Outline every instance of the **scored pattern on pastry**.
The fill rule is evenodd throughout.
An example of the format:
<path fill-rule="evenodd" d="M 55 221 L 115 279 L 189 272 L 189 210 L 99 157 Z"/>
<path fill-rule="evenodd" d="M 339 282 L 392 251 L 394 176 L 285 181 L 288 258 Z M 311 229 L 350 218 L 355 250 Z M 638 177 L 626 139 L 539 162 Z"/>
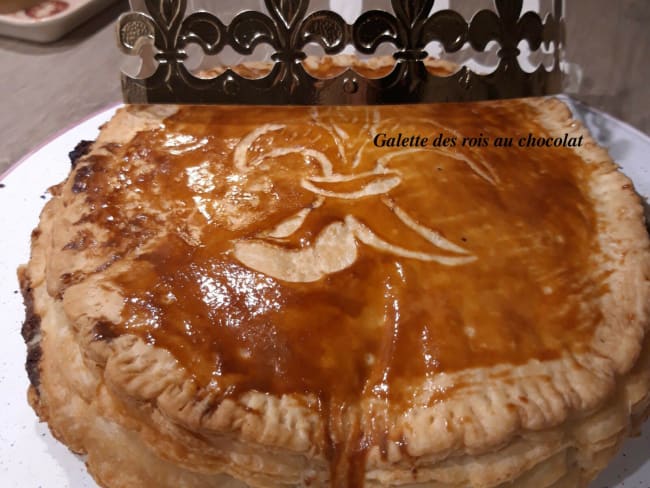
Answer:
<path fill-rule="evenodd" d="M 497 180 L 493 168 L 484 161 L 475 162 L 460 154 L 429 147 L 395 150 L 377 159 L 374 168 L 368 171 L 356 172 L 364 151 L 383 125 L 377 110 L 363 112 L 366 119 L 359 133 L 368 135 L 359 147 L 350 144 L 351 135 L 335 121 L 323 123 L 319 110 L 312 110 L 314 125 L 324 129 L 336 145 L 340 162 L 348 172 L 339 174 L 328 156 L 317 150 L 303 146 L 281 147 L 253 158 L 248 157 L 249 148 L 257 140 L 272 132 L 282 131 L 287 126 L 279 124 L 265 124 L 243 137 L 235 149 L 233 157 L 235 168 L 245 175 L 264 162 L 290 155 L 300 155 L 306 163 L 313 160 L 320 170 L 320 175 L 302 177 L 299 184 L 314 195 L 314 201 L 309 208 L 302 209 L 272 229 L 263 231 L 253 240 L 242 240 L 235 243 L 235 255 L 239 261 L 253 269 L 285 281 L 304 282 L 316 281 L 326 275 L 346 269 L 356 261 L 358 242 L 378 250 L 401 257 L 433 262 L 447 266 L 456 266 L 471 263 L 477 259 L 471 252 L 445 238 L 442 234 L 420 224 L 390 198 L 390 191 L 402 183 L 402 176 L 399 170 L 392 169 L 388 166 L 392 160 L 422 151 L 441 152 L 468 165 L 477 175 L 495 185 Z M 299 250 L 289 250 L 277 244 L 300 229 L 310 213 L 317 212 L 327 198 L 350 200 L 379 198 L 395 215 L 394 224 L 398 229 L 403 226 L 415 232 L 431 245 L 431 252 L 414 251 L 399 243 L 385 240 L 351 213 L 342 220 L 331 223 L 322 229 L 313 245 Z M 395 130 L 398 126 L 398 121 L 391 120 L 389 125 Z M 436 250 L 446 251 L 452 255 L 436 254 Z M 337 259 L 327 259 L 331 254 L 338 254 Z M 423 121 L 429 126 L 431 121 Z"/>

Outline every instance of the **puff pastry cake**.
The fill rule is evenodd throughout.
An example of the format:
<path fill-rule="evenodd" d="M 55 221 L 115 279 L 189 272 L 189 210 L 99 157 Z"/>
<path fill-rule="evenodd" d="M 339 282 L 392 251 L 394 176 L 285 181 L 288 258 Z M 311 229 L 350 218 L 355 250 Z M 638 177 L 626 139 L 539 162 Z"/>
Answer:
<path fill-rule="evenodd" d="M 594 478 L 648 413 L 650 376 L 648 325 L 650 255 L 641 202 L 629 181 L 556 99 L 528 99 L 476 104 L 314 108 L 129 106 L 121 109 L 77 160 L 67 180 L 55 187 L 32 237 L 31 260 L 19 272 L 28 313 L 23 332 L 28 346 L 29 402 L 54 435 L 75 452 L 86 454 L 87 468 L 101 486 L 112 488 L 301 487 L 581 487 Z M 509 135 L 513 132 L 585 138 L 580 148 L 461 147 L 463 137 Z M 456 147 L 376 147 L 373 138 L 400 134 L 457 137 Z"/>

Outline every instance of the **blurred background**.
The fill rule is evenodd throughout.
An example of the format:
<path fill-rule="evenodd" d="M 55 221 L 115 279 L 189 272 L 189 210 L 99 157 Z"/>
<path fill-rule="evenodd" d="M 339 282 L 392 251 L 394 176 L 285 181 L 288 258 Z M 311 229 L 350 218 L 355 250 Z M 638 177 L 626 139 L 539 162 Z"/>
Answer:
<path fill-rule="evenodd" d="M 127 0 L 93 0 L 99 12 L 57 41 L 43 44 L 0 36 L 0 131 L 2 143 L 0 154 L 0 173 L 26 153 L 57 133 L 102 108 L 121 100 L 119 72 L 123 59 L 116 46 L 114 24 L 117 17 L 129 8 Z M 604 110 L 634 126 L 646 134 L 650 132 L 650 0 L 566 0 L 567 20 L 567 60 L 579 68 L 575 73 L 574 97 L 592 106 Z M 66 3 L 73 4 L 88 0 L 48 0 L 48 8 L 55 9 Z M 468 0 L 439 0 L 436 4 L 444 3 L 453 7 Z M 18 0 L 0 0 L 0 11 L 2 6 Z M 214 5 L 215 0 L 200 0 L 205 4 Z M 536 5 L 547 0 L 527 0 Z M 35 17 L 48 13 L 35 10 Z M 366 5 L 376 5 L 371 0 Z"/>

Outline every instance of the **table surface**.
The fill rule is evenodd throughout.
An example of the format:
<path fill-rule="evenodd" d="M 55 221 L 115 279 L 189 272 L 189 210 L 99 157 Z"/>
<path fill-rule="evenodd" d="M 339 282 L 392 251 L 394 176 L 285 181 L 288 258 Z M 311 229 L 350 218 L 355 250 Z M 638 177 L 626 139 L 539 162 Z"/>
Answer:
<path fill-rule="evenodd" d="M 115 46 L 114 23 L 119 13 L 128 8 L 126 0 L 120 0 L 58 42 L 42 45 L 0 37 L 0 130 L 2 145 L 0 156 L 0 173 L 30 150 L 54 135 L 105 106 L 121 101 L 118 67 L 122 56 Z M 646 0 L 571 0 L 568 4 L 568 59 L 579 64 L 583 70 L 583 79 L 576 97 L 621 119 L 650 135 L 650 28 L 650 3 Z"/>

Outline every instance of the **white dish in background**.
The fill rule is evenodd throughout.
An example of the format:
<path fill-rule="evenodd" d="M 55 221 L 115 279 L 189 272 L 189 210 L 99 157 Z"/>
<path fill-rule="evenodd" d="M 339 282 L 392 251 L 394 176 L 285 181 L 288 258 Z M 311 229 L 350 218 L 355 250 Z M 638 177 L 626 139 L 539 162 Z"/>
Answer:
<path fill-rule="evenodd" d="M 24 369 L 25 347 L 20 332 L 24 311 L 16 276 L 16 267 L 29 259 L 29 235 L 37 223 L 40 212 L 47 198 L 45 189 L 65 178 L 70 168 L 68 154 L 81 139 L 92 140 L 96 138 L 99 126 L 110 119 L 115 111 L 114 106 L 77 125 L 36 150 L 14 166 L 0 179 L 0 221 L 4 230 L 0 235 L 0 248 L 2 252 L 0 263 L 0 313 L 4 332 L 0 347 L 0 486 L 27 488 L 97 488 L 96 484 L 87 473 L 82 458 L 76 456 L 53 438 L 45 424 L 40 424 L 26 400 L 28 380 Z M 633 180 L 639 193 L 645 197 L 650 196 L 650 139 L 638 131 L 606 114 L 563 98 L 572 105 L 577 117 L 584 121 L 599 142 L 610 149 L 612 156 Z M 647 422 L 641 437 L 628 440 L 618 456 L 593 484 L 590 488 L 650 488 L 650 422 Z"/>
<path fill-rule="evenodd" d="M 116 0 L 45 0 L 32 7 L 13 13 L 0 15 L 0 35 L 44 43 L 55 41 L 114 2 Z"/>

